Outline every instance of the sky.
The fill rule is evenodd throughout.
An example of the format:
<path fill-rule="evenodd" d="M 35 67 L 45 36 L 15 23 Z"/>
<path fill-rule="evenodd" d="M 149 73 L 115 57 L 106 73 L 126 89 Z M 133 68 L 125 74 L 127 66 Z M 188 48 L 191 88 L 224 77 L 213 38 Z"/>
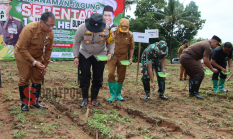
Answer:
<path fill-rule="evenodd" d="M 233 44 L 233 35 L 230 33 L 233 33 L 233 19 L 232 15 L 233 13 L 233 9 L 232 4 L 233 6 L 233 0 L 194 0 L 194 1 L 199 8 L 198 10 L 201 12 L 201 19 L 206 19 L 206 21 L 202 29 L 198 31 L 198 33 L 195 37 L 195 38 L 199 38 L 199 37 L 207 39 L 211 39 L 212 35 L 216 35 L 221 38 L 222 42 L 222 43 L 227 42 L 232 42 Z M 126 15 L 130 15 L 133 19 L 134 17 L 135 19 L 134 12 L 136 8 L 136 4 L 131 6 L 131 11 L 127 10 Z M 180 0 L 181 4 L 182 3 L 184 2 L 184 6 L 185 6 L 190 3 L 191 0 Z"/>

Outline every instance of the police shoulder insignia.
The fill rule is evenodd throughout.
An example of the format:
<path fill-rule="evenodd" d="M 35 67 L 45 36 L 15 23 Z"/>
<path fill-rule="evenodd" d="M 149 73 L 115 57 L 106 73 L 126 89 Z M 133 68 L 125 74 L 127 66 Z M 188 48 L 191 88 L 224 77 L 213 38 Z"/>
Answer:
<path fill-rule="evenodd" d="M 87 30 L 86 33 L 91 33 L 91 31 Z"/>
<path fill-rule="evenodd" d="M 14 17 L 12 18 L 21 22 L 21 19 Z"/>

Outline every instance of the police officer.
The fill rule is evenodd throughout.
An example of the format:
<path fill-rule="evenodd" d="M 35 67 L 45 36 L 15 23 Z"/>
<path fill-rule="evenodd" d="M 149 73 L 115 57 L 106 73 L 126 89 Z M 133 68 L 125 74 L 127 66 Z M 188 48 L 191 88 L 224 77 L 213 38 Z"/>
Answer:
<path fill-rule="evenodd" d="M 165 79 L 162 77 L 158 76 L 158 72 L 161 72 L 166 73 L 165 68 L 165 64 L 166 60 L 165 57 L 166 57 L 168 53 L 168 49 L 167 44 L 166 42 L 161 40 L 161 41 L 151 44 L 146 48 L 142 54 L 141 59 L 141 65 L 142 63 L 141 71 L 143 74 L 142 78 L 141 79 L 143 83 L 144 89 L 145 93 L 146 91 L 146 97 L 143 99 L 150 99 L 150 79 L 151 81 L 151 85 L 152 89 L 155 89 L 155 83 L 152 69 L 155 68 L 156 73 L 157 77 L 158 84 L 159 90 L 158 88 L 159 95 L 160 93 L 159 98 L 166 100 L 169 98 L 164 95 L 165 89 Z"/>
<path fill-rule="evenodd" d="M 52 30 L 55 23 L 55 17 L 52 12 L 46 12 L 42 14 L 40 21 L 30 23 L 24 27 L 19 37 L 14 53 L 19 74 L 20 78 L 18 82 L 21 101 L 22 105 L 21 107 L 22 111 L 29 111 L 28 104 L 28 95 L 31 95 L 32 101 L 29 103 L 38 108 L 45 108 L 45 106 L 40 105 L 38 100 L 40 95 L 41 89 L 41 84 L 43 75 L 45 75 L 47 66 L 48 66 L 53 47 L 53 38 L 54 38 Z M 30 83 L 29 80 L 31 80 L 33 89 L 31 90 L 33 94 L 25 94 L 26 90 L 30 90 L 28 87 Z M 43 58 L 43 51 L 45 45 L 45 54 Z"/>
<path fill-rule="evenodd" d="M 183 50 L 187 48 L 189 44 L 189 42 L 186 38 L 183 42 L 183 45 L 179 47 L 178 52 L 178 57 L 180 60 L 180 55 L 183 51 Z M 183 73 L 184 75 L 184 79 L 185 81 L 187 77 L 187 75 L 182 65 L 180 63 L 180 81 L 182 81 L 183 79 Z"/>
<path fill-rule="evenodd" d="M 107 53 L 106 46 L 106 42 L 107 42 L 109 54 L 108 55 L 109 59 L 108 60 L 113 56 L 115 46 L 114 39 L 110 34 L 111 29 L 110 26 L 106 25 L 105 21 L 101 15 L 97 13 L 93 13 L 90 18 L 85 19 L 85 23 L 81 24 L 77 30 L 76 33 L 74 40 L 73 51 L 74 57 L 75 55 L 74 63 L 76 67 L 80 65 L 81 74 L 80 77 L 80 87 L 82 90 L 83 100 L 80 106 L 82 107 L 87 105 L 88 99 L 88 92 L 90 85 L 90 79 L 91 75 L 90 68 L 92 65 L 93 75 L 93 79 L 91 89 L 91 104 L 94 106 L 99 105 L 96 101 L 99 91 L 100 87 L 102 87 L 103 77 L 103 73 L 105 65 L 105 61 L 99 61 L 96 56 L 101 55 L 106 55 Z M 80 44 L 81 42 L 81 46 L 80 48 Z"/>
<path fill-rule="evenodd" d="M 220 45 L 221 39 L 218 37 L 214 35 L 211 40 L 207 40 L 198 42 L 190 46 L 186 49 L 183 52 L 180 57 L 180 61 L 186 72 L 189 76 L 189 97 L 191 97 L 195 96 L 196 98 L 203 99 L 203 98 L 199 93 L 198 91 L 200 87 L 202 81 L 204 77 L 204 72 L 205 68 L 202 67 L 201 59 L 203 58 L 205 64 L 212 72 L 216 73 L 219 71 L 218 70 L 212 67 L 209 61 L 210 53 L 211 55 L 211 50 L 219 45 Z"/>
<path fill-rule="evenodd" d="M 232 70 L 231 69 L 232 57 L 232 44 L 230 42 L 226 42 L 227 43 L 223 43 L 225 44 L 214 49 L 211 53 L 212 54 L 211 58 L 211 62 L 212 66 L 218 70 L 218 72 L 213 74 L 212 76 L 213 86 L 214 92 L 218 93 L 223 91 L 224 92 L 228 91 L 224 89 L 224 85 L 227 75 L 225 75 L 220 71 L 227 72 L 226 68 L 227 62 L 226 64 L 226 59 L 228 59 L 228 71 Z M 218 77 L 220 73 L 220 79 L 218 84 Z"/>
<path fill-rule="evenodd" d="M 130 58 L 129 60 L 131 65 L 132 63 L 132 59 L 134 51 L 134 43 L 133 34 L 130 30 L 129 32 L 129 20 L 125 18 L 122 18 L 118 27 L 112 29 L 113 31 L 114 36 L 115 40 L 115 50 L 113 58 L 107 62 L 108 70 L 108 83 L 110 91 L 111 97 L 107 100 L 111 102 L 117 100 L 123 101 L 124 100 L 121 96 L 121 91 L 125 77 L 126 71 L 126 66 L 122 65 L 121 65 L 120 61 L 124 60 L 128 60 L 128 50 L 130 53 Z M 115 71 L 117 67 L 117 77 L 118 79 L 116 83 L 115 81 Z"/>
<path fill-rule="evenodd" d="M 23 28 L 21 21 L 21 20 L 15 17 L 11 17 L 13 16 L 9 15 L 9 12 L 12 7 L 12 5 L 10 5 L 11 1 L 12 0 L 0 0 L 0 9 L 5 9 L 6 11 L 7 20 L 5 21 L 0 21 L 0 35 L 3 35 L 4 41 L 6 45 L 11 45 L 15 46 L 15 45 L 17 42 L 20 34 Z"/>

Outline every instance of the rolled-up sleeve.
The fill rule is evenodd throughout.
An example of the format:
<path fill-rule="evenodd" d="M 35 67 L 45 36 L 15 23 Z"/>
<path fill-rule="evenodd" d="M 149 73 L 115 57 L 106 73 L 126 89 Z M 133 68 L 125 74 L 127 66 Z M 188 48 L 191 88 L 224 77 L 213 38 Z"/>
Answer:
<path fill-rule="evenodd" d="M 45 67 L 47 67 L 50 61 L 51 54 L 53 49 L 53 38 L 54 40 L 53 32 L 51 36 L 50 34 L 50 44 L 46 45 L 45 50 L 44 63 Z"/>
<path fill-rule="evenodd" d="M 31 63 L 33 63 L 35 59 L 32 56 L 29 52 L 28 49 L 29 48 L 31 44 L 30 40 L 32 39 L 33 35 L 32 31 L 27 28 L 27 27 L 28 26 L 24 27 L 19 37 L 17 44 L 17 48 L 24 58 Z"/>
<path fill-rule="evenodd" d="M 73 55 L 78 55 L 79 54 L 80 44 L 83 39 L 84 39 L 83 36 L 85 29 L 85 23 L 83 24 L 81 24 L 78 28 L 75 35 L 73 46 Z"/>

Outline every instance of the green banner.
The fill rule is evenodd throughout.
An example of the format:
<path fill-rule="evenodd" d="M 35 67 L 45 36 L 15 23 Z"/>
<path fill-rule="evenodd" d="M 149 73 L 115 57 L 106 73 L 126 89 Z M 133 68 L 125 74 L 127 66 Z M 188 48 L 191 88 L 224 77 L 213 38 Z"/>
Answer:
<path fill-rule="evenodd" d="M 76 19 L 84 21 L 85 19 L 90 17 L 94 13 L 98 13 L 102 14 L 107 24 L 113 27 L 119 24 L 120 19 L 124 17 L 124 10 L 125 0 L 98 0 L 100 1 L 92 0 L 11 0 L 1 0 L 0 7 L 0 45 L 0 60 L 14 60 L 14 49 L 18 39 L 21 31 L 24 26 L 31 22 L 40 20 L 40 17 L 43 12 L 49 11 L 53 12 L 56 18 L 55 25 L 53 29 L 54 37 L 53 51 L 51 55 L 51 60 L 73 60 L 73 52 L 72 48 L 76 29 L 72 29 L 73 24 L 71 22 L 72 19 Z M 77 27 L 81 22 L 76 24 Z"/>

